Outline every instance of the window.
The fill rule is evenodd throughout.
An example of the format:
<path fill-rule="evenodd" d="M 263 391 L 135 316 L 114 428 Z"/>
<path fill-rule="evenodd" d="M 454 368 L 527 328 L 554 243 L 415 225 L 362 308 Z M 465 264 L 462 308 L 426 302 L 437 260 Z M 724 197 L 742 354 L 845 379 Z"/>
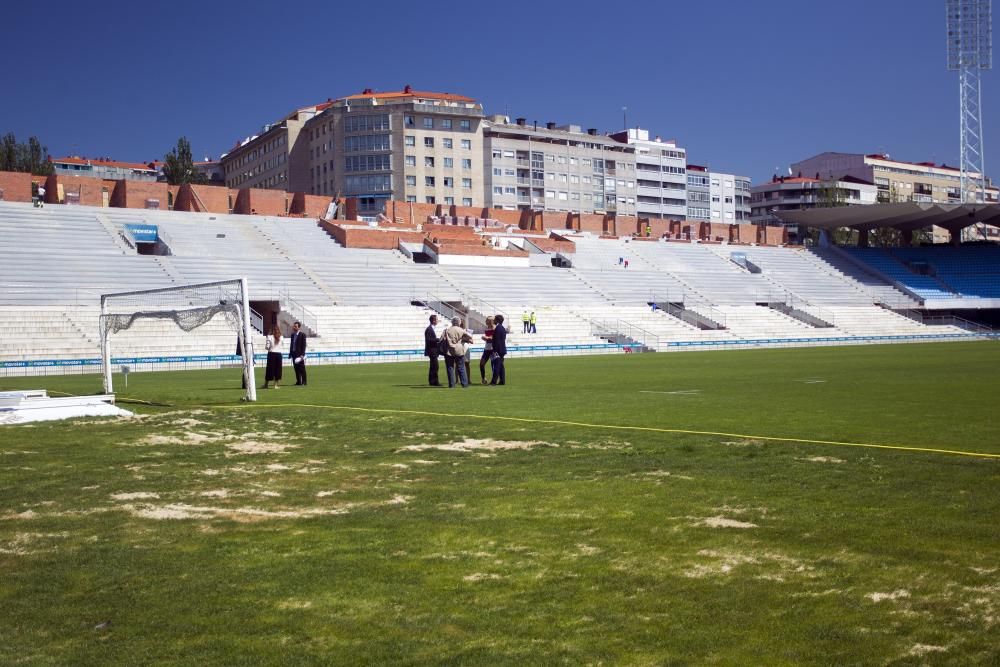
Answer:
<path fill-rule="evenodd" d="M 462 159 L 461 165 L 463 170 L 471 170 L 472 166 L 472 163 L 471 159 Z"/>
<path fill-rule="evenodd" d="M 462 149 L 471 149 L 471 140 L 465 139 L 460 140 L 460 145 Z"/>
<path fill-rule="evenodd" d="M 465 206 L 472 206 L 472 198 L 463 198 L 462 201 L 462 205 Z"/>
<path fill-rule="evenodd" d="M 428 156 L 424 158 L 424 166 L 427 167 L 434 167 L 434 159 L 435 158 Z"/>
<path fill-rule="evenodd" d="M 504 175 L 510 177 L 512 177 L 516 175 L 516 173 L 514 169 L 504 169 Z"/>
<path fill-rule="evenodd" d="M 441 119 L 441 128 L 444 129 L 448 130 L 452 129 L 452 120 L 450 119 Z"/>
<path fill-rule="evenodd" d="M 496 195 L 502 195 L 503 193 L 503 187 L 501 186 L 494 186 L 493 189 L 493 193 Z"/>
<path fill-rule="evenodd" d="M 349 156 L 345 157 L 345 171 L 349 172 L 356 171 L 377 171 L 390 170 L 390 155 L 360 155 L 358 156 Z M 325 171 L 326 165 L 323 165 Z"/>
<path fill-rule="evenodd" d="M 493 169 L 493 175 L 496 176 L 502 176 L 503 171 L 501 168 L 495 167 Z"/>
<path fill-rule="evenodd" d="M 411 175 L 407 175 L 405 178 L 406 185 L 409 186 L 416 186 L 416 176 Z"/>
<path fill-rule="evenodd" d="M 424 140 L 424 147 L 427 148 L 433 148 L 434 146 L 434 138 L 432 137 L 425 137 Z"/>
<path fill-rule="evenodd" d="M 416 196 L 414 195 L 407 195 L 406 198 L 406 202 L 409 203 L 416 203 Z"/>
<path fill-rule="evenodd" d="M 575 201 L 579 201 L 580 199 L 580 193 L 576 192 L 572 192 L 574 193 L 571 193 L 571 200 Z"/>
<path fill-rule="evenodd" d="M 411 135 L 406 135 L 405 138 L 404 142 L 405 146 L 415 146 L 415 136 Z"/>
<path fill-rule="evenodd" d="M 431 176 L 425 176 L 425 186 L 429 187 L 433 187 L 435 184 L 435 177 Z"/>
<path fill-rule="evenodd" d="M 460 129 L 465 130 L 470 130 L 471 128 L 471 121 L 466 119 L 467 120 L 460 120 Z"/>
<path fill-rule="evenodd" d="M 454 179 L 450 177 L 447 177 L 443 178 L 443 186 L 447 188 L 453 188 L 454 186 Z"/>
<path fill-rule="evenodd" d="M 502 157 L 502 152 L 498 149 L 494 149 L 492 152 L 492 158 L 495 159 L 501 159 Z"/>
<path fill-rule="evenodd" d="M 386 192 L 391 190 L 391 176 L 387 175 L 351 175 L 346 177 L 344 181 L 345 194 L 361 194 L 375 192 Z M 327 183 L 323 183 L 323 189 L 327 187 Z M 332 186 L 328 190 L 333 191 Z"/>
<path fill-rule="evenodd" d="M 504 189 L 504 193 L 507 194 L 512 195 L 516 193 L 516 188 L 509 186 L 505 186 Z"/>
<path fill-rule="evenodd" d="M 567 174 L 563 173 L 559 173 L 561 174 L 558 174 L 558 178 L 559 182 L 564 183 L 566 183 L 568 179 Z"/>
<path fill-rule="evenodd" d="M 379 114 L 377 115 L 348 115 L 344 121 L 344 132 L 357 132 L 370 131 L 389 130 L 389 114 Z"/>
<path fill-rule="evenodd" d="M 572 174 L 574 175 L 570 175 L 570 183 L 578 184 L 580 180 L 578 175 Z"/>
<path fill-rule="evenodd" d="M 558 156 L 557 161 L 557 163 L 562 164 L 566 164 L 567 161 L 565 156 Z"/>
<path fill-rule="evenodd" d="M 462 181 L 462 188 L 465 189 L 471 189 L 472 187 L 472 179 L 470 178 L 463 178 Z"/>
<path fill-rule="evenodd" d="M 416 166 L 416 157 L 412 155 L 406 155 L 405 158 L 405 165 L 408 166 Z"/>
<path fill-rule="evenodd" d="M 442 144 L 445 149 L 452 149 L 453 147 L 453 140 L 450 138 L 443 138 L 442 140 Z"/>
<path fill-rule="evenodd" d="M 425 199 L 425 203 L 434 204 L 436 203 L 435 197 L 433 196 L 426 196 Z"/>
<path fill-rule="evenodd" d="M 568 199 L 568 192 L 563 191 L 559 191 L 558 194 L 558 200 L 563 201 L 567 201 Z"/>
<path fill-rule="evenodd" d="M 404 125 L 407 127 L 415 127 L 415 117 L 412 115 L 404 115 Z"/>
<path fill-rule="evenodd" d="M 347 136 L 344 139 L 344 152 L 377 151 L 390 150 L 390 135 L 386 134 L 371 135 Z M 325 143 L 321 148 L 324 154 L 328 151 Z"/>
<path fill-rule="evenodd" d="M 444 203 L 447 205 L 454 205 L 454 197 L 448 196 L 447 195 L 444 199 Z"/>
<path fill-rule="evenodd" d="M 430 117 L 423 117 L 423 127 L 429 129 L 433 129 L 434 125 L 434 120 Z"/>
<path fill-rule="evenodd" d="M 446 168 L 453 168 L 453 158 L 447 157 L 443 159 L 443 166 Z"/>
<path fill-rule="evenodd" d="M 503 157 L 506 158 L 514 158 L 515 156 L 514 151 L 510 150 L 504 150 L 503 153 Z"/>
<path fill-rule="evenodd" d="M 546 190 L 545 193 L 546 198 L 552 198 L 554 199 L 556 195 L 554 190 Z"/>

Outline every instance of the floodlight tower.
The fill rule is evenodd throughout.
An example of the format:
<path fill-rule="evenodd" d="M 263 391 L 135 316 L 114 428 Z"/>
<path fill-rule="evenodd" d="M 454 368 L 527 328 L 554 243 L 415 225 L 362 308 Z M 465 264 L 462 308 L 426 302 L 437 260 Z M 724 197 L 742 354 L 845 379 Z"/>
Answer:
<path fill-rule="evenodd" d="M 985 202 L 985 180 L 981 104 L 980 70 L 992 69 L 991 0 L 946 0 L 947 28 L 947 69 L 959 71 L 960 95 L 960 173 L 961 201 Z"/>

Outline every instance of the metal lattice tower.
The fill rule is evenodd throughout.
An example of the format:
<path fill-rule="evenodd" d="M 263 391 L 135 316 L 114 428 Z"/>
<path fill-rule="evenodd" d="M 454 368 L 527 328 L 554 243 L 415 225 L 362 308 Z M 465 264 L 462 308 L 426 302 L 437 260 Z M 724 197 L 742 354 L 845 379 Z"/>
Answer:
<path fill-rule="evenodd" d="M 960 145 L 961 201 L 985 202 L 985 179 L 981 103 L 980 70 L 992 69 L 992 37 L 991 0 L 946 0 L 947 26 L 947 69 L 959 71 L 960 95 Z"/>

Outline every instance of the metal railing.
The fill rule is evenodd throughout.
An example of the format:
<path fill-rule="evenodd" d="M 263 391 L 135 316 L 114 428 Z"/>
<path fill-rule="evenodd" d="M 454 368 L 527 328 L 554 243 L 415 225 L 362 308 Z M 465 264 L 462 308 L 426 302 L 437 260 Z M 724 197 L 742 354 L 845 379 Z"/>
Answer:
<path fill-rule="evenodd" d="M 727 329 L 726 314 L 709 305 L 702 303 L 696 303 L 690 305 L 698 308 L 700 312 L 695 312 L 687 307 L 668 302 L 664 304 L 658 304 L 664 312 L 700 329 Z"/>
<path fill-rule="evenodd" d="M 252 308 L 250 308 L 250 323 L 252 328 L 261 334 L 265 334 L 264 327 L 264 323 L 263 316 Z"/>
<path fill-rule="evenodd" d="M 607 339 L 616 344 L 625 344 L 632 343 L 650 351 L 658 351 L 660 343 L 660 339 L 658 335 L 624 320 L 618 319 L 590 319 L 589 321 L 592 335 Z"/>
<path fill-rule="evenodd" d="M 289 313 L 306 328 L 310 330 L 314 333 L 318 333 L 317 318 L 307 307 L 292 297 L 286 287 L 284 292 L 279 292 L 279 299 L 282 304 L 282 309 Z"/>

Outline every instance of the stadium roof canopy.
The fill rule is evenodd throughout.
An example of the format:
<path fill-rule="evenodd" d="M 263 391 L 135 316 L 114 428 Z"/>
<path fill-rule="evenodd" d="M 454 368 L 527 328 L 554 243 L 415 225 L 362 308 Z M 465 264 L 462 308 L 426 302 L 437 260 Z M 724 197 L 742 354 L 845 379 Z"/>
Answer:
<path fill-rule="evenodd" d="M 968 226 L 981 222 L 986 224 L 1000 226 L 1000 206 L 989 204 L 942 204 L 906 202 L 902 203 L 881 204 L 782 211 L 776 209 L 773 214 L 784 222 L 820 229 L 831 229 L 845 227 L 857 229 L 861 231 L 888 227 L 903 230 L 916 230 L 935 225 L 956 233 Z"/>

